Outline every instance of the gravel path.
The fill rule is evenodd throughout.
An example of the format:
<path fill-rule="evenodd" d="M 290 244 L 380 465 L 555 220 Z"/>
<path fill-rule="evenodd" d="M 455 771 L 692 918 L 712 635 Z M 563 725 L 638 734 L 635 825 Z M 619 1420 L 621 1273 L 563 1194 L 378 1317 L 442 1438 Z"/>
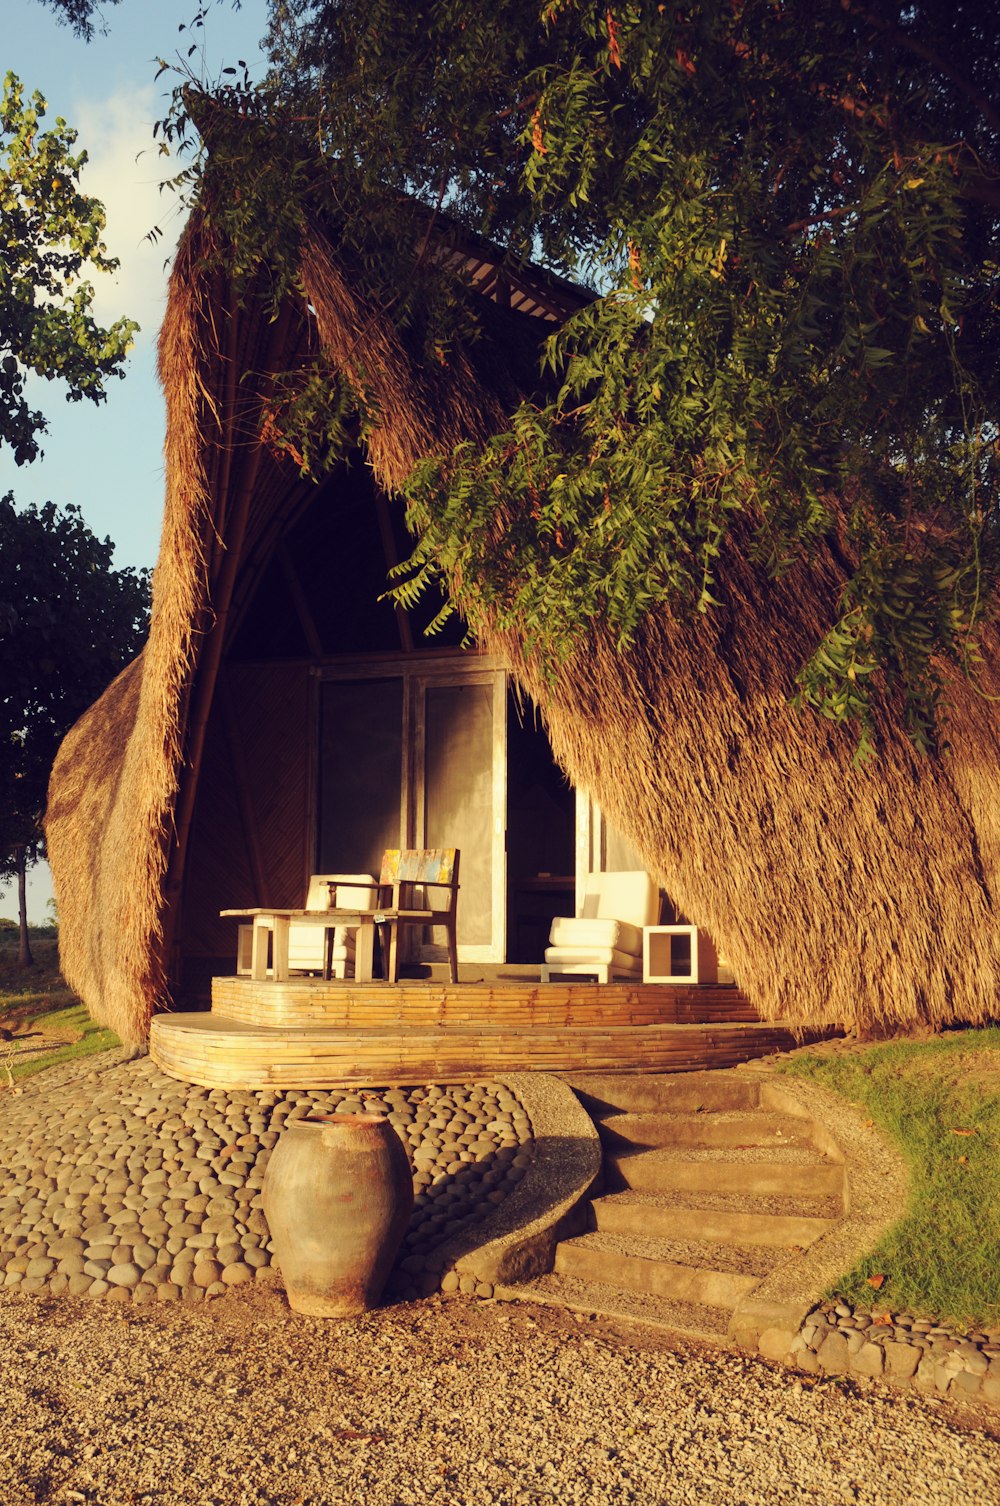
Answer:
<path fill-rule="evenodd" d="M 624 1332 L 542 1308 L 436 1297 L 341 1324 L 296 1318 L 277 1295 L 254 1286 L 206 1307 L 109 1307 L 107 1303 L 0 1293 L 0 1390 L 6 1406 L 5 1446 L 0 1457 L 0 1500 L 7 1506 L 478 1506 L 534 1506 L 540 1502 L 657 1506 L 803 1502 L 824 1506 L 939 1506 L 994 1502 L 1000 1495 L 1000 1441 L 945 1404 L 844 1383 L 807 1384 L 746 1357 L 667 1345 L 647 1331 Z"/>

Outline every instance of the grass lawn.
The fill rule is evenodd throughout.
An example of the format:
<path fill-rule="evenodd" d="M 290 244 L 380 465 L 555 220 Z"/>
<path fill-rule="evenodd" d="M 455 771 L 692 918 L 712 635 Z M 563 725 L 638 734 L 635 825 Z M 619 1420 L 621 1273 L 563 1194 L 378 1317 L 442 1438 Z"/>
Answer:
<path fill-rule="evenodd" d="M 0 932 L 0 1029 L 13 1035 L 13 1039 L 0 1039 L 0 1093 L 13 1082 L 56 1064 L 119 1046 L 119 1038 L 111 1031 L 96 1025 L 73 993 L 67 987 L 58 970 L 57 941 L 51 931 L 32 931 L 31 942 L 35 966 L 23 969 L 18 962 L 18 942 L 16 930 Z"/>
<path fill-rule="evenodd" d="M 836 1290 L 853 1303 L 897 1311 L 905 1309 L 971 1325 L 1000 1323 L 1000 1028 L 951 1032 L 925 1041 L 894 1042 L 837 1055 L 797 1055 L 784 1070 L 812 1079 L 857 1104 L 899 1147 L 911 1171 L 911 1195 L 906 1215 L 871 1253 L 837 1284 Z"/>

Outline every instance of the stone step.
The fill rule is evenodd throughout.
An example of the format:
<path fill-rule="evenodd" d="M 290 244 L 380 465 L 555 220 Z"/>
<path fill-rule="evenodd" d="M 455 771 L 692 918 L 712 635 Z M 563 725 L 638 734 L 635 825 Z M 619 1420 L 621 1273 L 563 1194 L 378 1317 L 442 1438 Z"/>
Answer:
<path fill-rule="evenodd" d="M 681 1234 L 660 1235 L 651 1230 L 624 1232 L 602 1228 L 590 1230 L 591 1247 L 617 1251 L 621 1254 L 669 1264 L 762 1279 L 788 1258 L 785 1250 L 771 1246 L 734 1242 L 719 1243 Z"/>
<path fill-rule="evenodd" d="M 668 1243 L 653 1240 L 625 1241 L 614 1235 L 592 1233 L 561 1241 L 556 1250 L 554 1273 L 644 1293 L 657 1297 L 719 1308 L 733 1309 L 744 1295 L 755 1287 L 766 1272 L 746 1273 L 678 1262 L 669 1259 L 670 1249 Z"/>
<path fill-rule="evenodd" d="M 596 1230 L 611 1233 L 680 1240 L 695 1240 L 721 1244 L 756 1245 L 789 1251 L 808 1248 L 815 1240 L 836 1227 L 838 1219 L 801 1215 L 782 1215 L 738 1209 L 697 1206 L 683 1207 L 651 1200 L 647 1195 L 624 1192 L 596 1198 L 590 1203 Z"/>
<path fill-rule="evenodd" d="M 785 1154 L 770 1148 L 731 1152 L 728 1158 L 721 1152 L 691 1150 L 683 1151 L 655 1149 L 605 1157 L 606 1190 L 624 1187 L 652 1193 L 675 1191 L 734 1192 L 749 1196 L 814 1196 L 843 1195 L 845 1180 L 844 1166 L 826 1161 L 804 1150 L 790 1150 Z"/>
<path fill-rule="evenodd" d="M 843 1216 L 843 1200 L 839 1194 L 749 1194 L 742 1190 L 731 1192 L 690 1189 L 664 1189 L 654 1192 L 626 1188 L 612 1189 L 602 1185 L 594 1190 L 594 1197 L 605 1191 L 610 1196 L 645 1204 L 651 1207 L 745 1213 L 760 1213 L 793 1218 L 806 1217 L 837 1221 Z"/>
<path fill-rule="evenodd" d="M 597 1282 L 584 1281 L 574 1277 L 550 1273 L 524 1286 L 495 1288 L 497 1300 L 556 1306 L 590 1316 L 599 1316 L 630 1325 L 636 1325 L 694 1339 L 706 1339 L 718 1344 L 725 1341 L 731 1313 L 728 1309 L 671 1301 Z"/>
<path fill-rule="evenodd" d="M 728 1071 L 694 1071 L 676 1074 L 632 1074 L 608 1073 L 566 1074 L 565 1079 L 577 1094 L 586 1109 L 597 1119 L 615 1111 L 638 1114 L 664 1112 L 673 1113 L 713 1112 L 754 1109 L 758 1101 L 759 1084 L 750 1076 L 744 1077 Z"/>
<path fill-rule="evenodd" d="M 598 1126 L 603 1144 L 610 1153 L 630 1147 L 651 1147 L 681 1146 L 710 1148 L 760 1146 L 801 1146 L 810 1144 L 811 1122 L 791 1115 L 755 1110 L 684 1113 L 619 1113 L 599 1122 Z"/>

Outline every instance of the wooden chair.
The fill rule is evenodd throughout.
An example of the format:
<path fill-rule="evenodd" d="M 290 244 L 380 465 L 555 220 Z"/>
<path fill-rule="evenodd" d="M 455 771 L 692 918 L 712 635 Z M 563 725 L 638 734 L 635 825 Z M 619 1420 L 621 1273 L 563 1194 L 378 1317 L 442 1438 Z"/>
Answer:
<path fill-rule="evenodd" d="M 451 981 L 458 983 L 456 920 L 460 851 L 456 849 L 387 849 L 383 855 L 374 920 L 380 934 L 386 980 L 395 983 L 398 979 L 399 930 L 406 926 L 439 926 L 446 929 Z M 426 889 L 444 890 L 447 903 L 441 909 L 427 905 Z"/>

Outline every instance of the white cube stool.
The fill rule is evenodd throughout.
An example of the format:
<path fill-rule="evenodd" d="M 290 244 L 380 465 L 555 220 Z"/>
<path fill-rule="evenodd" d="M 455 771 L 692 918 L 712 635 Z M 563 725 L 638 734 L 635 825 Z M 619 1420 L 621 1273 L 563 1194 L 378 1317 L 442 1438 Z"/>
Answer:
<path fill-rule="evenodd" d="M 706 932 L 691 924 L 646 926 L 643 932 L 643 983 L 684 984 L 717 983 L 719 962 L 715 946 Z M 674 960 L 674 941 L 681 937 L 688 937 L 690 944 L 690 971 L 677 972 Z"/>

